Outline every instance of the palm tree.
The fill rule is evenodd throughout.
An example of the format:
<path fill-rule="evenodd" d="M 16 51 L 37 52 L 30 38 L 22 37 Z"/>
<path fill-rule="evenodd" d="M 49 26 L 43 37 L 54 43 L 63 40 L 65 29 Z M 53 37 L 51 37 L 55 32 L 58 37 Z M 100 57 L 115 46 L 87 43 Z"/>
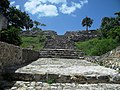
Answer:
<path fill-rule="evenodd" d="M 83 27 L 86 26 L 86 31 L 88 31 L 88 27 L 92 27 L 91 26 L 93 22 L 93 19 L 89 18 L 90 17 L 85 17 L 82 21 L 82 25 Z"/>

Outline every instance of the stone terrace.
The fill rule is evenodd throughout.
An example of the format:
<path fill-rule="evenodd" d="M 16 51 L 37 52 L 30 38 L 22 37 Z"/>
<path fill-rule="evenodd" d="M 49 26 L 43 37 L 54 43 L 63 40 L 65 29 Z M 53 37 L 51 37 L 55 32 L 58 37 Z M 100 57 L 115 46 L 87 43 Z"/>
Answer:
<path fill-rule="evenodd" d="M 101 90 L 109 90 L 109 88 L 114 88 L 111 90 L 119 90 L 120 88 L 120 80 L 119 82 L 117 78 L 120 77 L 120 76 L 117 71 L 94 64 L 84 60 L 76 59 L 68 59 L 50 58 L 40 58 L 36 61 L 32 62 L 32 63 L 27 65 L 20 68 L 16 67 L 11 67 L 6 69 L 6 72 L 8 72 L 4 75 L 7 76 L 6 79 L 18 82 L 14 82 L 14 84 L 11 88 L 10 90 L 17 90 L 19 88 L 24 88 L 23 90 L 78 90 L 93 90 L 90 88 L 97 90 L 101 88 Z M 50 84 L 44 83 L 50 81 L 52 80 L 54 84 Z M 8 88 L 10 84 L 7 86 L 6 84 L 2 84 L 4 88 Z M 35 89 L 37 88 L 37 85 L 39 89 Z M 110 84 L 113 83 L 115 84 Z M 19 89 L 21 90 L 23 89 Z M 108 89 L 105 89 L 106 88 Z"/>

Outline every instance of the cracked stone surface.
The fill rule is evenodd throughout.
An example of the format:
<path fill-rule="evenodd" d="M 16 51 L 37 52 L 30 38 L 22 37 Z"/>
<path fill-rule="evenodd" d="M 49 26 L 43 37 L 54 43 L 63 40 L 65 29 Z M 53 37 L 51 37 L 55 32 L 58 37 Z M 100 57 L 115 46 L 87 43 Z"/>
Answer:
<path fill-rule="evenodd" d="M 15 67 L 8 68 L 11 70 L 14 70 L 15 68 L 15 73 L 19 73 L 34 74 L 47 74 L 45 73 L 52 74 L 67 75 L 73 76 L 71 75 L 83 75 L 88 76 L 86 75 L 90 76 L 88 75 L 95 76 L 106 75 L 113 76 L 117 74 L 118 72 L 115 70 L 108 68 L 106 68 L 102 66 L 97 65 L 87 61 L 78 59 L 67 59 L 51 58 L 40 58 L 36 61 L 32 62 L 32 63 L 20 68 L 17 69 L 17 71 Z"/>
<path fill-rule="evenodd" d="M 118 72 L 117 71 L 109 68 L 106 68 L 102 66 L 97 65 L 87 61 L 78 59 L 67 59 L 51 58 L 40 58 L 36 61 L 35 61 L 28 65 L 17 69 L 18 70 L 15 70 L 15 73 L 20 73 L 35 74 L 47 74 L 45 73 L 52 74 L 67 75 L 93 75 L 97 76 L 95 75 L 111 75 L 109 76 L 116 75 Z M 17 68 L 14 67 L 12 67 L 8 69 L 13 70 Z"/>
<path fill-rule="evenodd" d="M 120 76 L 117 71 L 112 69 L 103 67 L 98 65 L 84 60 L 76 59 L 68 59 L 50 58 L 39 58 L 39 59 L 25 66 L 19 68 L 17 67 L 12 67 L 8 68 L 9 72 L 13 70 L 16 73 L 18 73 L 18 77 L 19 77 L 23 74 L 29 74 L 34 76 L 35 75 L 43 75 L 47 73 L 47 74 L 64 75 L 62 76 L 66 75 L 72 76 L 77 75 L 89 76 L 87 77 L 89 80 L 89 82 L 86 82 L 83 84 L 75 82 L 66 82 L 67 80 L 63 83 L 63 82 L 60 83 L 56 82 L 52 82 L 52 84 L 48 84 L 48 80 L 47 82 L 35 81 L 29 81 L 29 76 L 25 76 L 28 78 L 28 81 L 24 81 L 24 80 L 8 82 L 9 81 L 4 82 L 6 81 L 1 82 L 2 88 L 4 88 L 4 90 L 120 90 L 120 84 L 114 83 L 108 83 L 106 77 L 101 77 L 104 76 L 111 76 L 111 77 L 116 75 Z M 94 77 L 101 76 L 97 78 L 102 81 L 102 80 L 106 79 L 106 82 L 104 82 L 100 83 L 95 81 Z M 63 77 L 60 79 L 62 80 L 67 79 L 69 78 Z M 78 81 L 78 82 L 82 80 L 84 81 L 84 79 L 80 78 Z M 117 82 L 120 80 L 119 78 L 116 78 Z M 95 82 L 93 83 L 88 83 L 90 82 Z M 54 78 L 54 76 L 52 76 L 53 78 Z M 22 78 L 25 79 L 25 77 Z M 92 77 L 92 78 L 88 78 L 90 77 Z M 56 77 L 55 75 L 55 79 Z"/>

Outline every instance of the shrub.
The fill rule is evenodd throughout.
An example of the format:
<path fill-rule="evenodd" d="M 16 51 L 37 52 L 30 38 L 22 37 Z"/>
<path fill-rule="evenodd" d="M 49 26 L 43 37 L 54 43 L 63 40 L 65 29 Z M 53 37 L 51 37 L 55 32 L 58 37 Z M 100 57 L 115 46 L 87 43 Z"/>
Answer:
<path fill-rule="evenodd" d="M 21 45 L 22 41 L 21 43 L 21 39 L 19 35 L 19 34 L 21 30 L 21 29 L 16 28 L 11 26 L 12 27 L 7 28 L 9 29 L 1 30 L 0 33 L 0 41 L 6 42 L 12 44 L 17 45 Z"/>
<path fill-rule="evenodd" d="M 78 49 L 83 50 L 83 53 L 84 51 L 86 55 L 91 56 L 98 56 L 103 54 L 113 49 L 119 45 L 119 44 L 116 40 L 111 38 L 107 39 L 98 39 L 96 38 L 91 40 L 83 42 L 78 42 L 75 44 Z"/>

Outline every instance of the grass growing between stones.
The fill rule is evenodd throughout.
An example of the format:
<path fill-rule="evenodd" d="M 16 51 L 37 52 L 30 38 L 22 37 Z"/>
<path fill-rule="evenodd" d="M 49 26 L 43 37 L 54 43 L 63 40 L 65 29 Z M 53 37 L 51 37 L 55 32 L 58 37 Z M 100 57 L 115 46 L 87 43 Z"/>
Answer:
<path fill-rule="evenodd" d="M 39 40 L 37 36 L 36 37 L 28 36 L 22 36 L 21 39 L 22 37 L 22 42 L 21 47 L 24 48 L 32 48 L 32 49 L 37 51 L 43 48 L 43 46 L 44 42 L 39 42 Z"/>
<path fill-rule="evenodd" d="M 119 44 L 115 39 L 110 39 L 112 38 L 108 39 L 100 39 L 94 38 L 96 39 L 92 39 L 88 41 L 80 42 L 75 43 L 76 47 L 84 52 L 86 55 L 91 56 L 98 56 L 104 54 L 109 51 L 117 47 Z"/>
<path fill-rule="evenodd" d="M 46 83 L 50 84 L 55 83 L 55 80 L 53 79 L 48 79 L 47 78 Z"/>

